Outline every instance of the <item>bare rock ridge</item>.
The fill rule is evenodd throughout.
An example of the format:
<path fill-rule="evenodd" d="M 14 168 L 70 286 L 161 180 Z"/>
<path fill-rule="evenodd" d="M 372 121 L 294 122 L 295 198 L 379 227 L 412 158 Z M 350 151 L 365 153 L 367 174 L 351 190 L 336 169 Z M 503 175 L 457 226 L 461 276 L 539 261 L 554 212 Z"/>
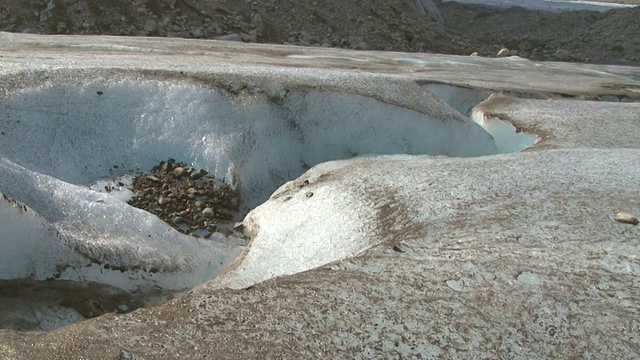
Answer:
<path fill-rule="evenodd" d="M 444 25 L 444 19 L 441 14 L 433 0 L 415 0 L 416 7 L 418 8 L 419 13 L 423 15 L 427 15 L 433 18 L 440 26 Z"/>
<path fill-rule="evenodd" d="M 631 20 L 640 18 L 640 7 L 609 10 L 605 12 L 587 11 L 570 11 L 550 12 L 529 10 L 515 7 L 509 8 L 492 8 L 480 5 L 466 5 L 455 2 L 443 2 L 439 6 L 448 28 L 459 33 L 474 43 L 480 43 L 492 48 L 490 54 L 499 51 L 501 47 L 505 47 L 522 57 L 538 60 L 625 64 L 630 65 L 640 63 L 640 22 Z"/>
<path fill-rule="evenodd" d="M 246 2 L 217 0 L 140 0 L 136 1 L 114 0 L 97 3 L 85 0 L 75 1 L 68 0 L 50 1 L 11 0 L 0 3 L 0 31 L 51 34 L 88 34 L 171 37 L 230 40 L 236 41 L 371 50 L 422 52 L 464 55 L 472 54 L 493 57 L 503 48 L 510 50 L 508 54 L 538 60 L 631 64 L 640 62 L 640 8 L 617 9 L 604 12 L 587 11 L 554 13 L 517 7 L 503 8 L 429 0 L 369 0 L 365 1 L 317 0 L 310 1 L 276 0 Z"/>

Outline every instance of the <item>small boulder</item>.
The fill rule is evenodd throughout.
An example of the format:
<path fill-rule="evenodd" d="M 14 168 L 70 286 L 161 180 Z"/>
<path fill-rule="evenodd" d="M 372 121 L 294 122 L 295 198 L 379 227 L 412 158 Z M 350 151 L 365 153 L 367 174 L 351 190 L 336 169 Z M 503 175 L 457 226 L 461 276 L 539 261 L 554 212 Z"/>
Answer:
<path fill-rule="evenodd" d="M 214 210 L 212 208 L 208 207 L 202 211 L 203 216 L 206 218 L 210 219 L 214 218 L 215 214 Z"/>

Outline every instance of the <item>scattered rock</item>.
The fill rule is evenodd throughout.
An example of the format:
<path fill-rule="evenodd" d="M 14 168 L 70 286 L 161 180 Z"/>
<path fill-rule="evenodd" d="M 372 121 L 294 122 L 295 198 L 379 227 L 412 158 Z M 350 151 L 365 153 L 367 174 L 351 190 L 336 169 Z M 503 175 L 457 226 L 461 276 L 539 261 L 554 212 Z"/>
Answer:
<path fill-rule="evenodd" d="M 91 299 L 86 299 L 83 301 L 77 301 L 74 307 L 75 311 L 76 310 L 86 318 L 91 318 L 100 316 L 106 313 L 110 312 L 99 300 Z"/>
<path fill-rule="evenodd" d="M 176 167 L 174 170 L 174 176 L 178 177 L 178 178 L 183 176 L 185 171 L 184 167 Z"/>
<path fill-rule="evenodd" d="M 505 48 L 501 48 L 497 53 L 497 57 L 504 57 L 509 56 L 509 49 Z"/>
<path fill-rule="evenodd" d="M 309 33 L 305 31 L 304 31 L 300 33 L 300 40 L 309 44 L 312 44 L 317 42 L 316 38 L 314 37 Z"/>
<path fill-rule="evenodd" d="M 399 244 L 393 246 L 393 250 L 400 253 L 405 253 L 406 251 L 405 247 L 403 245 Z"/>
<path fill-rule="evenodd" d="M 150 19 L 145 22 L 144 27 L 143 27 L 146 32 L 152 32 L 156 30 L 157 24 L 153 19 Z"/>
<path fill-rule="evenodd" d="M 215 217 L 215 213 L 214 210 L 208 207 L 202 211 L 203 216 L 209 219 L 213 219 Z"/>
<path fill-rule="evenodd" d="M 192 180 L 196 180 L 208 174 L 208 172 L 207 171 L 203 169 L 199 169 L 198 171 L 194 172 L 191 173 L 190 177 Z"/>
<path fill-rule="evenodd" d="M 229 34 L 221 36 L 215 38 L 215 40 L 226 41 L 242 41 L 242 38 L 240 34 L 234 33 L 230 33 L 232 34 Z"/>
<path fill-rule="evenodd" d="M 366 50 L 370 47 L 363 41 L 361 41 L 356 44 L 351 46 L 352 49 L 357 50 Z"/>
<path fill-rule="evenodd" d="M 185 222 L 185 220 L 184 218 L 180 216 L 177 216 L 172 219 L 173 224 L 177 225 Z"/>
<path fill-rule="evenodd" d="M 600 100 L 602 101 L 609 102 L 620 102 L 620 100 L 617 96 L 609 95 L 603 95 L 605 96 L 600 96 Z"/>
<path fill-rule="evenodd" d="M 217 180 L 204 169 L 194 169 L 170 159 L 161 163 L 152 169 L 152 174 L 141 173 L 134 178 L 132 185 L 133 197 L 129 200 L 129 204 L 152 213 L 162 219 L 178 231 L 195 237 L 206 236 L 205 232 L 213 232 L 218 231 L 218 223 L 228 223 L 229 228 L 233 223 L 233 214 L 239 211 L 240 201 L 238 193 L 227 184 Z"/>
<path fill-rule="evenodd" d="M 205 36 L 205 35 L 202 29 L 198 28 L 194 28 L 193 30 L 192 28 L 191 35 L 195 38 L 201 38 Z"/>
<path fill-rule="evenodd" d="M 635 225 L 638 225 L 640 222 L 637 216 L 633 214 L 629 213 L 622 212 L 618 213 L 617 213 L 614 220 L 620 223 Z"/>
<path fill-rule="evenodd" d="M 555 60 L 565 61 L 569 60 L 571 57 L 570 53 L 567 51 L 562 49 L 558 49 L 553 53 L 552 58 L 557 59 Z"/>

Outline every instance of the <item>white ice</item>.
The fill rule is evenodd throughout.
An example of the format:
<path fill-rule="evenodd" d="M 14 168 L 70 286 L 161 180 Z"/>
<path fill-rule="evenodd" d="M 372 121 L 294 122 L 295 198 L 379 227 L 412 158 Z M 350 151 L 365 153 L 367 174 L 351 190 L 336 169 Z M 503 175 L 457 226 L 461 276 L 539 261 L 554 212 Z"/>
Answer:
<path fill-rule="evenodd" d="M 212 242 L 204 242 L 179 233 L 155 216 L 130 206 L 116 197 L 91 190 L 84 186 L 71 184 L 46 175 L 31 171 L 3 158 L 0 162 L 0 188 L 29 207 L 4 197 L 0 203 L 2 238 L 0 242 L 0 279 L 33 278 L 39 280 L 54 278 L 78 281 L 91 281 L 103 283 L 131 291 L 140 289 L 149 290 L 157 287 L 168 290 L 179 290 L 196 285 L 208 279 L 236 256 L 241 249 L 226 243 L 221 235 L 214 236 Z"/>
<path fill-rule="evenodd" d="M 130 290 L 158 287 L 169 290 L 189 288 L 212 277 L 242 251 L 232 239 L 217 235 L 208 242 L 180 234 L 155 216 L 126 204 L 126 196 L 97 191 L 106 182 L 112 182 L 136 171 L 145 170 L 170 157 L 207 170 L 241 189 L 246 209 L 255 207 L 267 199 L 275 189 L 319 163 L 367 154 L 425 154 L 469 157 L 496 154 L 496 145 L 492 137 L 474 122 L 453 112 L 445 118 L 439 118 L 361 96 L 330 92 L 292 92 L 280 98 L 257 95 L 232 96 L 218 89 L 159 81 L 121 81 L 64 84 L 27 89 L 3 99 L 0 110 L 0 191 L 17 201 L 1 201 L 0 279 L 32 278 L 43 279 L 54 277 L 77 281 L 94 281 Z"/>

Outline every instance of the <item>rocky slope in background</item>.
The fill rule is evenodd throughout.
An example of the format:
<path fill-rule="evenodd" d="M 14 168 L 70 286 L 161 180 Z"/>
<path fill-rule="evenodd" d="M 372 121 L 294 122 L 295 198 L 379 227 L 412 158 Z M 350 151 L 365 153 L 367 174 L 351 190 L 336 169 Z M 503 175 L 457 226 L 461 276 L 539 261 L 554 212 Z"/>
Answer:
<path fill-rule="evenodd" d="M 554 13 L 517 8 L 499 9 L 476 5 L 463 5 L 453 2 L 446 2 L 439 6 L 448 27 L 452 30 L 460 32 L 474 43 L 479 43 L 481 48 L 491 48 L 490 55 L 502 47 L 517 51 L 518 55 L 536 60 L 550 60 L 623 64 L 640 63 L 640 7 L 625 9 L 618 9 L 601 12 L 583 11 Z"/>
<path fill-rule="evenodd" d="M 305 1 L 283 0 L 248 1 L 210 0 L 107 0 L 103 2 L 62 0 L 5 0 L 0 3 L 0 31 L 58 34 L 90 34 L 204 38 L 220 38 L 238 41 L 392 51 L 427 52 L 468 55 L 473 52 L 486 56 L 495 56 L 503 46 L 512 49 L 511 53 L 539 60 L 640 63 L 640 9 L 615 10 L 603 13 L 553 14 L 515 8 L 498 10 L 476 5 L 436 2 L 445 21 L 444 28 L 425 12 L 424 1 L 402 0 L 356 0 L 347 2 L 339 0 L 309 0 Z"/>
<path fill-rule="evenodd" d="M 427 51 L 467 54 L 475 49 L 462 38 L 440 27 L 428 16 L 421 14 L 414 0 L 385 0 L 363 1 L 318 0 L 306 1 L 284 0 L 250 1 L 204 0 L 110 0 L 102 2 L 69 0 L 45 1 L 11 0 L 0 6 L 0 29 L 7 31 L 65 34 L 98 34 L 154 36 L 171 36 L 189 38 L 214 38 L 222 36 L 228 39 L 256 42 L 384 50 Z"/>

